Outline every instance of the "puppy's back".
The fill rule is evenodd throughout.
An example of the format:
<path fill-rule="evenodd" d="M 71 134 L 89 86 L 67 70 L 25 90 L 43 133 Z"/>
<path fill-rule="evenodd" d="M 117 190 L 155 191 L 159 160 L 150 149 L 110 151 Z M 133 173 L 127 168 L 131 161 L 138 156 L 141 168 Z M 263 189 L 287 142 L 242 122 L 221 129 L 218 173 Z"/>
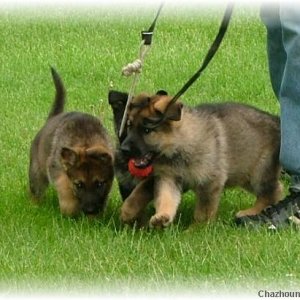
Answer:
<path fill-rule="evenodd" d="M 221 121 L 227 134 L 233 139 L 239 140 L 246 136 L 248 141 L 252 144 L 259 140 L 269 141 L 275 144 L 278 144 L 280 137 L 280 118 L 251 106 L 235 103 L 223 103 L 221 104 L 204 104 L 195 108 L 201 118 L 216 118 Z M 246 142 L 244 139 L 242 143 Z"/>
<path fill-rule="evenodd" d="M 86 113 L 76 112 L 68 112 L 57 115 L 48 121 L 44 128 L 44 133 L 45 139 L 50 139 L 55 143 L 56 147 L 60 144 L 67 146 L 73 146 L 75 145 L 87 147 L 101 140 L 102 142 L 109 143 L 109 139 L 107 131 L 99 119 L 91 115 Z"/>
<path fill-rule="evenodd" d="M 280 121 L 279 117 L 275 116 L 251 106 L 234 103 L 226 103 L 222 104 L 208 104 L 197 106 L 197 113 L 208 118 L 214 117 L 221 121 L 225 136 L 227 151 L 227 159 L 229 174 L 235 174 L 236 178 L 232 178 L 233 185 L 244 176 L 248 176 L 256 169 L 260 168 L 266 170 L 274 165 L 279 165 L 280 135 Z"/>

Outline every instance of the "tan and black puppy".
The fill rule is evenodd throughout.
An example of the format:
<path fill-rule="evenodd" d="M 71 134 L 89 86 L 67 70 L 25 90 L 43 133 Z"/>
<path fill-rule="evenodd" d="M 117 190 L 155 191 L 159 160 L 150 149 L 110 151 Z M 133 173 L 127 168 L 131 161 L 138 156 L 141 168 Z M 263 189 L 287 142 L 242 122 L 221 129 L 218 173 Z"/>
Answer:
<path fill-rule="evenodd" d="M 150 201 L 154 200 L 156 214 L 150 218 L 150 225 L 154 227 L 165 227 L 172 223 L 177 211 L 183 191 L 191 189 L 195 192 L 197 199 L 194 215 L 194 219 L 199 222 L 208 221 L 215 217 L 218 209 L 221 193 L 225 187 L 239 186 L 252 193 L 256 196 L 256 201 L 253 207 L 239 212 L 238 216 L 249 215 L 259 213 L 263 208 L 280 200 L 282 188 L 279 179 L 281 168 L 279 164 L 280 130 L 280 122 L 279 118 L 249 106 L 235 103 L 211 104 L 206 104 L 193 108 L 183 106 L 179 101 L 170 105 L 171 97 L 161 92 L 153 96 L 142 94 L 135 97 L 130 105 L 128 114 L 127 131 L 120 144 L 120 148 L 124 157 L 130 157 L 135 168 L 146 168 L 152 165 L 153 171 L 149 177 L 138 182 L 131 193 L 124 202 L 121 211 L 121 218 L 125 223 L 130 223 L 138 219 Z"/>
<path fill-rule="evenodd" d="M 104 210 L 112 183 L 114 174 L 113 169 L 113 151 L 109 138 L 105 129 L 98 118 L 91 115 L 79 112 L 63 112 L 65 103 L 65 90 L 62 82 L 56 71 L 52 68 L 52 75 L 56 90 L 56 94 L 54 102 L 46 123 L 33 140 L 31 147 L 30 156 L 29 179 L 30 189 L 33 199 L 39 201 L 42 197 L 49 183 L 53 184 L 57 191 L 61 213 L 68 216 L 75 216 L 82 212 L 87 215 L 97 215 Z"/>

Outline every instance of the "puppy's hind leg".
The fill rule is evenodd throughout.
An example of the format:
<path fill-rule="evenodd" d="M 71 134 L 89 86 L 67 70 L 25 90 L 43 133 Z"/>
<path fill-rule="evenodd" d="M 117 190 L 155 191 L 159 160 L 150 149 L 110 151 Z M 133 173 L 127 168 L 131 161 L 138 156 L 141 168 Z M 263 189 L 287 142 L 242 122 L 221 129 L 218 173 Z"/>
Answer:
<path fill-rule="evenodd" d="M 252 175 L 248 184 L 245 188 L 249 191 L 256 195 L 257 198 L 254 206 L 248 209 L 240 211 L 236 214 L 236 217 L 242 217 L 248 215 L 254 215 L 259 214 L 262 210 L 268 206 L 275 204 L 281 199 L 283 190 L 282 184 L 279 180 L 281 172 L 281 168 L 278 161 L 278 154 L 275 150 L 272 156 L 267 150 L 266 155 L 263 155 Z"/>
<path fill-rule="evenodd" d="M 34 162 L 32 161 L 30 162 L 29 175 L 29 189 L 31 196 L 32 201 L 36 203 L 39 203 L 43 196 L 45 191 L 48 186 L 49 182 L 46 174 L 40 170 L 39 166 Z"/>
<path fill-rule="evenodd" d="M 268 183 L 262 184 L 261 191 L 257 194 L 257 198 L 255 203 L 254 206 L 248 209 L 243 210 L 239 211 L 236 215 L 236 217 L 240 217 L 259 214 L 263 209 L 271 205 L 275 204 L 281 199 L 282 195 L 283 188 L 281 183 L 278 181 L 273 184 Z"/>

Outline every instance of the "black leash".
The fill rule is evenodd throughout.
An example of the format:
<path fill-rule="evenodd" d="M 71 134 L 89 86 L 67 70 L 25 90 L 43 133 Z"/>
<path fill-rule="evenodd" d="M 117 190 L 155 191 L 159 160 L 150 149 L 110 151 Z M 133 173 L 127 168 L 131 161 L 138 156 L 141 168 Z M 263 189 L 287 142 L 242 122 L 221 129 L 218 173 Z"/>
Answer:
<path fill-rule="evenodd" d="M 164 2 L 162 2 L 159 7 L 156 15 L 155 18 L 147 31 L 143 31 L 141 32 L 142 38 L 143 41 L 144 39 L 144 44 L 147 45 L 151 45 L 152 41 L 152 37 L 154 32 L 157 21 L 158 18 L 160 14 L 164 4 Z"/>
<path fill-rule="evenodd" d="M 224 37 L 228 27 L 232 13 L 233 9 L 233 3 L 229 3 L 224 14 L 219 30 L 219 31 L 215 39 L 207 53 L 203 62 L 199 69 L 196 72 L 183 86 L 172 99 L 168 105 L 166 109 L 166 111 L 168 110 L 170 106 L 178 100 L 188 89 L 201 75 L 208 65 L 216 53 Z M 158 121 L 155 121 L 153 125 L 156 127 L 164 121 L 164 117 Z"/>
<path fill-rule="evenodd" d="M 186 91 L 201 75 L 204 70 L 205 70 L 209 63 L 216 53 L 224 37 L 227 30 L 232 13 L 233 9 L 233 3 L 229 3 L 224 14 L 222 22 L 220 26 L 219 31 L 206 56 L 201 66 L 197 72 L 191 77 L 177 93 L 172 99 L 170 104 L 171 104 L 177 101 L 179 97 L 181 97 Z"/>

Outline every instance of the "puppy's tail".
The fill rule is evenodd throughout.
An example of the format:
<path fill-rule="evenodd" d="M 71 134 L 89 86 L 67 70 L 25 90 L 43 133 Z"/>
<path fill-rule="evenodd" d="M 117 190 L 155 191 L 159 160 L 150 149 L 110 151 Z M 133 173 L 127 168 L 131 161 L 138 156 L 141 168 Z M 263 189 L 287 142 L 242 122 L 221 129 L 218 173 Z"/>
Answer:
<path fill-rule="evenodd" d="M 48 119 L 49 119 L 64 111 L 64 109 L 66 93 L 63 82 L 56 70 L 52 67 L 51 68 L 51 72 L 56 91 L 56 92 L 53 104 L 50 113 L 49 111 Z"/>

